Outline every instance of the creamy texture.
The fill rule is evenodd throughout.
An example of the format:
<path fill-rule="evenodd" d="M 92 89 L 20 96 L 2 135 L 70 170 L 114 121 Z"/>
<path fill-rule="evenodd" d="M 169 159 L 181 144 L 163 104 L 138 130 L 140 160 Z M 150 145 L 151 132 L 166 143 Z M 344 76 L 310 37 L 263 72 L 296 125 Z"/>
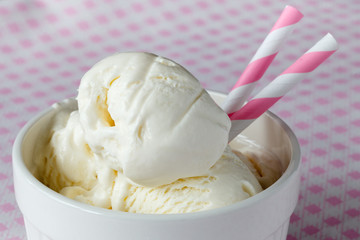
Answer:
<path fill-rule="evenodd" d="M 117 201 L 113 201 L 113 209 L 136 213 L 153 213 L 160 214 L 193 212 L 206 210 L 226 206 L 246 199 L 260 192 L 262 188 L 244 163 L 233 154 L 230 148 L 227 148 L 219 160 L 204 175 L 195 177 L 183 178 L 179 179 L 173 183 L 154 188 L 148 187 L 141 187 L 132 185 L 128 185 L 127 195 L 117 197 L 116 193 L 121 192 L 116 190 L 117 182 L 115 183 L 114 196 Z"/>
<path fill-rule="evenodd" d="M 186 70 L 178 64 L 168 59 L 147 53 L 121 53 L 106 58 L 93 66 L 82 78 L 77 99 L 79 107 L 80 121 L 84 131 L 86 141 L 95 156 L 105 162 L 115 170 L 122 171 L 124 175 L 134 183 L 144 186 L 158 186 L 170 183 L 180 178 L 198 176 L 204 174 L 221 156 L 227 144 L 230 121 L 227 116 L 213 101 L 197 80 Z"/>
<path fill-rule="evenodd" d="M 34 154 L 35 163 L 34 176 L 54 190 L 70 198 L 99 207 L 135 213 L 180 213 L 201 211 L 225 206 L 248 198 L 262 191 L 259 181 L 266 187 L 274 182 L 278 177 L 273 171 L 269 171 L 263 159 L 273 159 L 271 153 L 246 144 L 234 154 L 227 144 L 230 122 L 228 117 L 215 103 L 192 75 L 179 65 L 167 59 L 146 53 L 122 53 L 104 59 L 87 72 L 81 81 L 78 97 L 55 105 L 55 113 L 48 131 L 48 135 L 44 134 L 44 139 L 40 140 Z M 250 146 L 249 151 L 245 149 Z"/>
<path fill-rule="evenodd" d="M 50 141 L 45 141 L 45 146 L 39 146 L 42 151 L 36 151 L 37 166 L 43 166 L 36 175 L 46 185 L 65 196 L 98 207 L 136 213 L 152 213 L 156 214 L 179 213 L 202 211 L 225 206 L 248 198 L 262 191 L 262 187 L 245 163 L 246 159 L 244 155 L 240 158 L 231 151 L 230 147 L 226 147 L 224 151 L 215 164 L 201 175 L 193 177 L 181 178 L 171 183 L 156 187 L 147 187 L 134 184 L 120 171 L 115 170 L 93 154 L 86 142 L 82 127 L 79 120 L 79 113 L 76 109 L 76 101 L 72 100 L 65 103 L 56 105 L 57 112 L 54 117 L 52 125 L 48 131 L 50 136 L 46 136 Z"/>

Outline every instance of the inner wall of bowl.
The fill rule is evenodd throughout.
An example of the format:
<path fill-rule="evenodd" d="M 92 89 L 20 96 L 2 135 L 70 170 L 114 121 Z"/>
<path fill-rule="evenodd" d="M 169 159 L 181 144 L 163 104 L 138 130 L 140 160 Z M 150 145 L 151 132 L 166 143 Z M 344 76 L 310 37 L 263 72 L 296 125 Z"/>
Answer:
<path fill-rule="evenodd" d="M 27 168 L 35 178 L 40 179 L 42 178 L 39 174 L 39 168 L 42 167 L 37 165 L 39 164 L 35 164 L 34 158 L 36 155 L 36 151 L 41 151 L 41 148 L 38 146 L 45 146 L 45 142 L 48 141 L 48 132 L 51 124 L 51 120 L 56 113 L 56 109 L 52 108 L 43 115 L 30 127 L 28 131 L 25 135 L 23 139 L 21 148 L 22 150 L 21 155 L 22 153 L 23 160 Z"/>
<path fill-rule="evenodd" d="M 249 127 L 244 130 L 241 134 L 247 137 L 251 140 L 253 140 L 258 144 L 270 150 L 277 155 L 280 160 L 285 168 L 286 169 L 289 164 L 292 157 L 292 144 L 288 134 L 285 130 L 281 124 L 281 120 L 274 115 L 269 112 L 267 112 L 253 122 Z M 216 103 L 220 106 L 224 102 L 226 95 L 214 92 L 210 92 L 210 94 L 213 98 Z M 235 140 L 229 144 L 233 149 L 237 149 L 241 147 Z"/>
<path fill-rule="evenodd" d="M 290 139 L 288 135 L 278 122 L 268 113 L 263 115 L 255 121 L 245 130 L 241 134 L 256 142 L 258 144 L 276 154 L 284 167 L 286 169 L 290 162 L 292 155 L 292 147 Z M 235 141 L 230 144 L 232 148 L 240 148 Z"/>

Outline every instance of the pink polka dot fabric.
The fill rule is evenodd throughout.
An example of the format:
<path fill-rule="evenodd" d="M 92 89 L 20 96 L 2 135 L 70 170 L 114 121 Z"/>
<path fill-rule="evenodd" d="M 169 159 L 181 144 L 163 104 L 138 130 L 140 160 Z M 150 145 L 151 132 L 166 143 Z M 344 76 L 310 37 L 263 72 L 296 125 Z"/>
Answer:
<path fill-rule="evenodd" d="M 302 150 L 302 166 L 301 189 L 298 205 L 291 219 L 288 236 L 288 240 L 311 239 L 360 239 L 360 69 L 360 30 L 360 2 L 356 0 L 311 0 L 295 1 L 245 0 L 241 1 L 221 0 L 184 0 L 180 1 L 150 0 L 146 1 L 84 0 L 75 1 L 65 0 L 41 1 L 1 0 L 0 5 L 0 220 L 0 239 L 11 240 L 26 239 L 23 219 L 15 201 L 12 176 L 11 149 L 17 132 L 33 116 L 53 103 L 71 96 L 75 96 L 80 79 L 87 69 L 105 56 L 122 51 L 149 51 L 168 57 L 182 64 L 197 77 L 206 88 L 226 93 L 230 90 L 285 6 L 289 4 L 298 8 L 304 16 L 260 82 L 257 89 L 261 88 L 283 71 L 326 33 L 331 32 L 340 44 L 340 49 L 318 69 L 312 73 L 273 107 L 272 111 L 279 115 L 292 127 L 299 139 Z"/>

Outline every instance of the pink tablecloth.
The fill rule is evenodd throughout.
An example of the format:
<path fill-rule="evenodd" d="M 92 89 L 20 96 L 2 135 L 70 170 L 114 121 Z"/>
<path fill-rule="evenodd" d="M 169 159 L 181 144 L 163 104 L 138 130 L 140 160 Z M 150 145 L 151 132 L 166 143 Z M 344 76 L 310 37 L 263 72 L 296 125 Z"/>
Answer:
<path fill-rule="evenodd" d="M 0 6 L 0 239 L 25 239 L 24 222 L 15 202 L 12 175 L 11 150 L 14 139 L 21 126 L 38 112 L 56 101 L 75 95 L 79 80 L 86 70 L 103 57 L 118 51 L 150 51 L 173 59 L 186 67 L 209 89 L 228 92 L 268 32 L 286 4 L 291 4 L 299 9 L 305 16 L 284 46 L 259 85 L 259 89 L 280 73 L 327 32 L 331 32 L 341 44 L 340 50 L 271 109 L 292 127 L 300 141 L 303 155 L 301 193 L 298 205 L 291 219 L 288 239 L 360 239 L 360 147 L 360 33 L 360 2 L 356 0 L 314 0 L 292 1 L 250 0 L 237 1 L 223 0 L 187 0 L 177 1 L 153 0 L 145 1 L 85 0 L 73 1 L 67 0 L 37 1 L 1 0 Z"/>

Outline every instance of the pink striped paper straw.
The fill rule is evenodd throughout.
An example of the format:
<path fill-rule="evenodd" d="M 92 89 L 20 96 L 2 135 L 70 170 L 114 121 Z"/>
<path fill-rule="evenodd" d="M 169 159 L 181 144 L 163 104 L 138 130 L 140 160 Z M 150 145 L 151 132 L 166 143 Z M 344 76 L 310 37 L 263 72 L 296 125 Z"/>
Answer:
<path fill-rule="evenodd" d="M 239 110 L 229 115 L 232 122 L 232 124 L 229 135 L 229 142 L 272 106 L 309 73 L 316 69 L 319 65 L 335 52 L 338 48 L 338 44 L 332 35 L 328 33 L 318 42 L 294 63 L 275 79 Z"/>
<path fill-rule="evenodd" d="M 295 25 L 303 16 L 297 9 L 291 6 L 286 6 L 279 18 L 247 66 L 230 92 L 225 101 L 222 108 L 229 114 L 230 114 L 240 109 L 256 85 L 256 83 L 263 75 L 277 54 L 281 45 L 287 37 L 292 31 Z"/>

